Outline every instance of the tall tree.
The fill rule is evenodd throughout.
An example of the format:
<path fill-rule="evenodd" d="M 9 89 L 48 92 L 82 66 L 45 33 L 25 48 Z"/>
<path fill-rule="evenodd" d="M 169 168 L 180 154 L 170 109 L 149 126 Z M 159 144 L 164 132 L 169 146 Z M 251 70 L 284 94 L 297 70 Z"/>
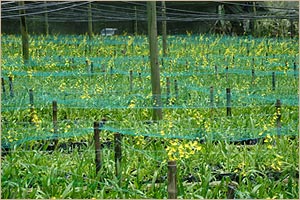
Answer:
<path fill-rule="evenodd" d="M 20 1 L 19 4 L 20 8 L 19 12 L 20 16 L 20 24 L 22 39 L 22 52 L 24 64 L 28 64 L 29 60 L 29 42 L 27 29 L 25 13 L 25 5 L 24 1 Z"/>
<path fill-rule="evenodd" d="M 158 51 L 157 30 L 156 9 L 156 2 L 154 1 L 148 1 L 147 4 L 148 26 L 149 43 L 150 49 L 150 53 L 151 75 L 152 92 L 153 100 L 153 119 L 154 121 L 161 120 L 162 118 L 162 110 L 161 106 L 162 106 L 161 98 L 160 77 L 160 72 L 158 60 Z"/>

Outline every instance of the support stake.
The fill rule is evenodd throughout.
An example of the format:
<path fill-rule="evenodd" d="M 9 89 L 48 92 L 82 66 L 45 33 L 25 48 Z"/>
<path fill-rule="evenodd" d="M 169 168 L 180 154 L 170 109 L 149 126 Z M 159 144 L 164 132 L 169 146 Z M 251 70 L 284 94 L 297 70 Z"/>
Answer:
<path fill-rule="evenodd" d="M 214 104 L 214 88 L 212 85 L 210 88 L 210 102 L 211 112 L 211 116 L 213 114 Z"/>
<path fill-rule="evenodd" d="M 5 84 L 3 76 L 1 79 L 2 89 L 3 99 L 7 98 L 6 97 L 6 93 Z"/>
<path fill-rule="evenodd" d="M 272 89 L 274 92 L 275 88 L 275 72 L 272 72 Z"/>
<path fill-rule="evenodd" d="M 10 95 L 12 99 L 14 96 L 14 92 L 12 78 L 10 75 L 9 80 L 9 85 Z"/>
<path fill-rule="evenodd" d="M 175 78 L 174 83 L 175 95 L 177 101 L 179 96 L 178 85 L 177 80 Z"/>
<path fill-rule="evenodd" d="M 33 94 L 33 90 L 31 89 L 29 89 L 29 96 L 30 110 L 30 123 L 33 123 L 34 107 L 34 103 Z"/>
<path fill-rule="evenodd" d="M 169 105 L 170 101 L 170 78 L 168 77 L 166 77 L 166 94 L 167 92 L 166 96 L 167 94 L 167 99 L 166 104 Z"/>
<path fill-rule="evenodd" d="M 176 165 L 176 161 L 168 161 L 168 184 L 167 188 L 168 192 L 168 198 L 171 199 L 177 199 L 177 187 L 176 183 L 177 183 L 176 177 L 177 169 Z"/>
<path fill-rule="evenodd" d="M 101 168 L 101 148 L 99 134 L 99 122 L 94 122 L 94 134 L 95 150 L 95 159 L 96 169 L 96 173 L 97 175 Z"/>
<path fill-rule="evenodd" d="M 275 104 L 276 109 L 276 113 L 277 117 L 276 121 L 277 133 L 279 136 L 281 132 L 281 103 L 280 99 L 277 99 L 276 102 L 276 106 Z"/>
<path fill-rule="evenodd" d="M 133 89 L 133 70 L 130 70 L 130 78 L 129 76 L 130 82 L 130 90 L 132 93 Z"/>
<path fill-rule="evenodd" d="M 121 143 L 122 137 L 120 133 L 115 133 L 114 135 L 115 151 L 115 167 L 116 177 L 118 178 L 119 182 L 119 187 L 121 187 L 121 182 L 122 176 L 121 178 L 122 172 L 121 162 L 122 156 Z"/>
<path fill-rule="evenodd" d="M 53 113 L 53 131 L 55 135 L 58 133 L 57 120 L 57 101 L 53 101 L 52 103 Z M 54 147 L 56 148 L 58 143 L 58 139 L 54 139 Z"/>
<path fill-rule="evenodd" d="M 226 96 L 227 102 L 226 106 L 227 110 L 227 116 L 231 116 L 231 95 L 230 88 L 226 88 Z"/>

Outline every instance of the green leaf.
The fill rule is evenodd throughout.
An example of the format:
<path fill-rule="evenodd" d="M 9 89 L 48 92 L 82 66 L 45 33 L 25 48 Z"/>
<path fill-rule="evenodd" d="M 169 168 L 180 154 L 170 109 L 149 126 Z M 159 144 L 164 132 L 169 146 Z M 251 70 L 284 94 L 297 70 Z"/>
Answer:
<path fill-rule="evenodd" d="M 73 189 L 73 185 L 74 181 L 72 181 L 66 188 L 61 196 L 62 199 L 66 198 L 72 191 Z"/>

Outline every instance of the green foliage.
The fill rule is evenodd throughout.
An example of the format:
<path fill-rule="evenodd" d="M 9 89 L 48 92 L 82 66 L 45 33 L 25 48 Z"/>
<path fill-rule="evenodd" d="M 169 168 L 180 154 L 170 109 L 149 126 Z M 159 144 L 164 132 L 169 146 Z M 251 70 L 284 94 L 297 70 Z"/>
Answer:
<path fill-rule="evenodd" d="M 228 198 L 232 195 L 236 198 L 299 198 L 297 177 L 299 173 L 298 112 L 298 81 L 294 76 L 298 77 L 293 68 L 298 52 L 298 43 L 288 39 L 257 39 L 242 37 L 207 36 L 207 35 L 172 36 L 168 37 L 169 49 L 169 56 L 160 60 L 163 109 L 164 120 L 156 124 L 151 121 L 152 100 L 150 82 L 150 69 L 147 56 L 149 54 L 146 37 L 113 36 L 109 39 L 96 36 L 90 44 L 86 36 L 40 36 L 31 39 L 31 63 L 30 67 L 22 65 L 19 36 L 3 35 L 2 40 L 2 74 L 5 82 L 6 92 L 2 97 L 2 121 L 1 142 L 11 147 L 11 152 L 2 158 L 1 198 L 163 198 L 167 198 L 167 160 L 177 160 L 178 198 Z M 95 173 L 95 156 L 93 140 L 93 122 L 107 118 L 105 126 L 101 128 L 102 156 L 102 165 L 98 174 Z M 113 132 L 119 132 L 123 135 L 122 146 L 122 181 L 115 176 L 113 143 Z M 55 137 L 59 137 L 59 145 L 68 144 L 72 142 L 86 141 L 86 146 L 45 151 Z M 58 101 L 57 135 L 55 134 L 52 119 L 52 100 Z M 231 95 L 232 117 L 225 116 L 227 103 L 225 88 L 231 87 Z M 233 145 L 231 141 L 260 138 L 256 145 L 251 146 Z M 13 76 L 14 98 L 10 96 L 7 76 Z M 29 105 L 28 89 L 33 89 L 34 97 L 34 105 Z M 276 71 L 276 89 L 272 90 L 271 72 Z M 129 70 L 134 70 L 133 90 L 130 90 Z M 170 77 L 171 86 L 169 96 L 166 87 L 166 77 Z M 214 87 L 214 105 L 210 101 L 210 86 Z M 282 103 L 280 110 L 276 110 L 275 105 L 276 99 L 280 99 Z M 281 116 L 281 130 L 276 127 L 279 113 Z M 179 91 L 177 96 L 174 83 L 177 79 Z M 255 80 L 251 75 L 251 69 L 255 69 Z M 40 140 L 49 140 L 45 147 Z M 228 77 L 226 78 L 225 66 L 228 66 Z M 218 65 L 218 75 L 214 70 Z M 94 67 L 91 74 L 91 61 Z"/>

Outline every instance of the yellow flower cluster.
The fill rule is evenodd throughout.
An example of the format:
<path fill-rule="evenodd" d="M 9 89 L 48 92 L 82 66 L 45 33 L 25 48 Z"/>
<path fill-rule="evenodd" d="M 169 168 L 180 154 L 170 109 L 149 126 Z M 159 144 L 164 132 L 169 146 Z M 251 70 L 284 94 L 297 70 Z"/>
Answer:
<path fill-rule="evenodd" d="M 198 142 L 196 141 L 187 141 L 189 142 L 183 141 L 179 141 L 178 139 L 174 139 L 176 140 L 170 141 L 170 144 L 166 149 L 168 157 L 169 160 L 173 160 L 186 159 L 195 154 L 196 152 L 201 150 L 202 148 Z"/>

